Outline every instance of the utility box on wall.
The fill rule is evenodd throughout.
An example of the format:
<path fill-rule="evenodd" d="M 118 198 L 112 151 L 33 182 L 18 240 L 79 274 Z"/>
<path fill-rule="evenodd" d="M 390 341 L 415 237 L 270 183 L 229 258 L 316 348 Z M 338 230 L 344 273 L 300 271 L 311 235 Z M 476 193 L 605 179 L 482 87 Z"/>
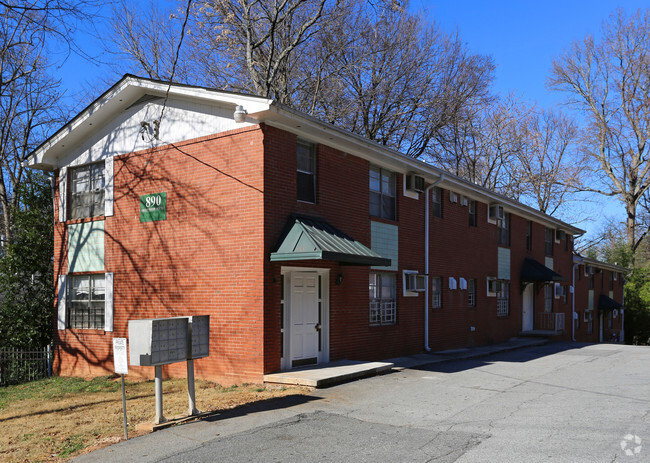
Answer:
<path fill-rule="evenodd" d="M 187 360 L 188 354 L 188 346 L 189 322 L 188 317 L 178 317 L 174 318 L 131 320 L 128 323 L 130 364 L 134 366 L 151 366 L 168 364 Z"/>

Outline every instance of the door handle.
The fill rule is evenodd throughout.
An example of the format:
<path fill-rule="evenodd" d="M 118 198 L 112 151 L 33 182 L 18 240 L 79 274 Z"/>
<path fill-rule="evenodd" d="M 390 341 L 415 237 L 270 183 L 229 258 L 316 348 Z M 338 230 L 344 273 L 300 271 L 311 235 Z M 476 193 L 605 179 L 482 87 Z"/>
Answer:
<path fill-rule="evenodd" d="M 317 332 L 319 332 L 321 330 L 321 326 L 318 322 L 314 327 Z"/>

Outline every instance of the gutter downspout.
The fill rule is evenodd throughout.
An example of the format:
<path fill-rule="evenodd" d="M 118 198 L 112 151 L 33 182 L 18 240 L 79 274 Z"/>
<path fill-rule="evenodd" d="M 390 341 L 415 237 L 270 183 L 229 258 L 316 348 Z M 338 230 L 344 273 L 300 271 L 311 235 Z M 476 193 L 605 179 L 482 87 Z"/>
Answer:
<path fill-rule="evenodd" d="M 575 308 L 575 301 L 576 293 L 575 280 L 576 270 L 580 264 L 578 263 L 574 263 L 572 269 L 572 287 L 573 291 L 572 298 L 572 341 L 574 342 L 576 341 L 575 334 L 575 319 L 576 315 Z"/>
<path fill-rule="evenodd" d="M 429 269 L 429 222 L 429 194 L 430 190 L 442 182 L 445 178 L 444 173 L 441 173 L 440 178 L 426 188 L 424 193 L 425 195 L 425 278 L 426 284 L 425 295 L 424 332 L 425 336 L 424 341 L 424 347 L 427 352 L 431 352 L 431 348 L 429 345 Z"/>

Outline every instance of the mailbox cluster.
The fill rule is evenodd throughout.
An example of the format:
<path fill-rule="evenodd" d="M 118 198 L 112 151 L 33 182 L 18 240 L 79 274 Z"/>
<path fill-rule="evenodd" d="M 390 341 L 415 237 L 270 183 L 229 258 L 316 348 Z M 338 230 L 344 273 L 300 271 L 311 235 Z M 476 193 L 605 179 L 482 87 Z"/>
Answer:
<path fill-rule="evenodd" d="M 136 366 L 151 366 L 162 365 L 209 356 L 209 315 L 201 316 L 165 318 L 161 319 L 152 319 L 130 320 L 128 324 L 130 364 Z M 191 331 L 192 337 L 188 338 Z"/>

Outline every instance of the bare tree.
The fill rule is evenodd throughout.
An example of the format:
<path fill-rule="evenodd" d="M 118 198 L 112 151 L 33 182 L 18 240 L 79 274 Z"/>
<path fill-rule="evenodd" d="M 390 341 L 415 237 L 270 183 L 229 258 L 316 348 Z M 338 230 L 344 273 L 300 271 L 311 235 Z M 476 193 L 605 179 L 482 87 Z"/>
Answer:
<path fill-rule="evenodd" d="M 546 110 L 532 112 L 527 119 L 522 131 L 522 149 L 518 156 L 521 173 L 520 182 L 523 192 L 541 212 L 554 215 L 569 199 L 579 178 L 581 167 L 574 155 L 574 145 L 577 140 L 577 128 L 574 122 L 558 112 Z"/>
<path fill-rule="evenodd" d="M 650 23 L 650 10 L 640 10 L 629 16 L 619 9 L 603 25 L 603 36 L 598 44 L 591 35 L 579 42 L 575 42 L 568 51 L 554 62 L 549 84 L 551 88 L 563 91 L 567 94 L 567 101 L 581 111 L 587 125 L 581 146 L 588 160 L 592 175 L 588 183 L 579 184 L 580 189 L 614 197 L 621 201 L 626 211 L 626 243 L 635 252 L 645 234 L 637 233 L 637 209 L 641 199 L 650 187 L 650 153 L 647 141 L 650 130 Z"/>
<path fill-rule="evenodd" d="M 441 165 L 449 171 L 474 183 L 493 190 L 517 200 L 522 193 L 521 184 L 521 166 L 519 160 L 523 153 L 523 145 L 522 130 L 530 110 L 512 96 L 488 102 L 483 101 L 467 106 L 458 118 L 438 132 L 436 139 L 436 150 L 430 161 Z"/>

